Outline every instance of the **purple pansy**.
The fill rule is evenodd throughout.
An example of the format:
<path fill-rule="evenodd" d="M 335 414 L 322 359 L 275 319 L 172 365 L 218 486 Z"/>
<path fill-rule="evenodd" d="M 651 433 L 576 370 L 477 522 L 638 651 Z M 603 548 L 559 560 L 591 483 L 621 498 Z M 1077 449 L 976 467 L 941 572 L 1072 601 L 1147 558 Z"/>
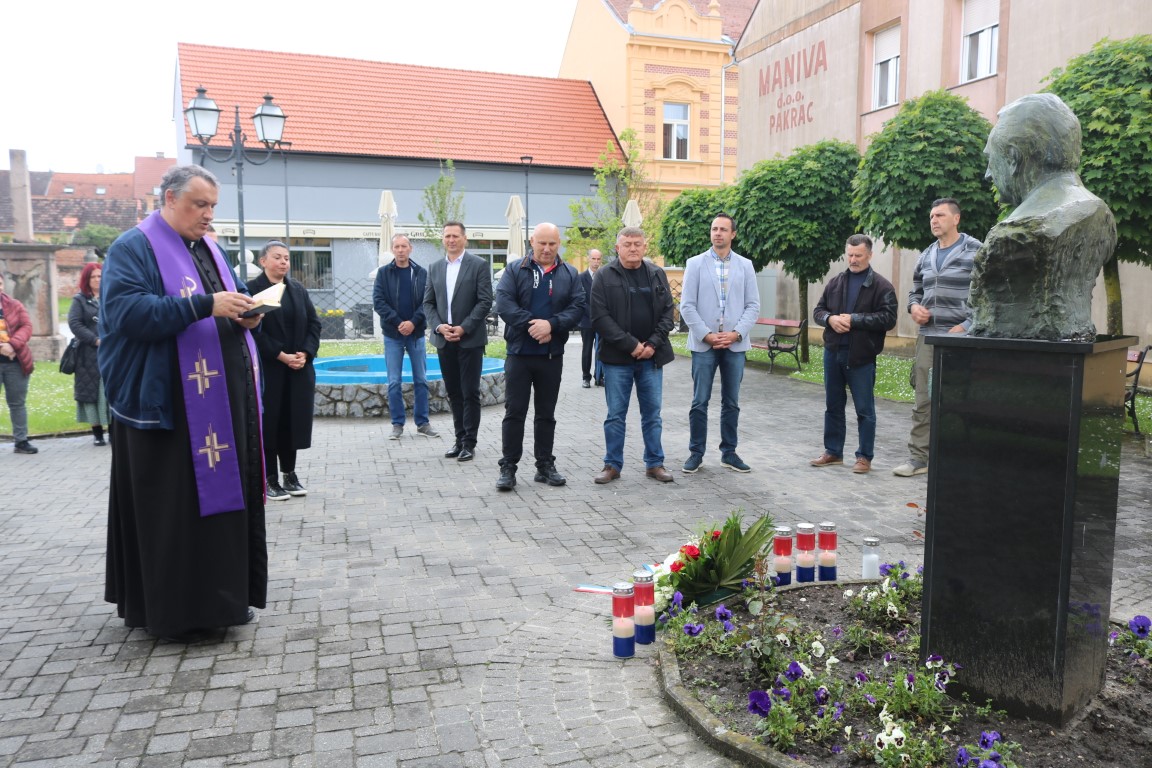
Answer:
<path fill-rule="evenodd" d="M 971 762 L 972 758 L 968 750 L 964 747 L 960 747 L 955 758 L 955 763 L 959 768 L 963 768 Z"/>
<path fill-rule="evenodd" d="M 816 690 L 814 694 L 817 705 L 823 705 L 827 703 L 829 699 L 829 693 L 826 687 L 822 686 Z"/>
<path fill-rule="evenodd" d="M 800 679 L 804 675 L 803 670 L 797 661 L 793 660 L 784 672 L 784 676 L 790 681 L 794 682 Z"/>
<path fill-rule="evenodd" d="M 834 708 L 833 716 L 833 720 L 839 720 L 845 709 L 847 705 L 842 702 L 834 702 L 833 706 Z"/>
<path fill-rule="evenodd" d="M 915 686 L 915 675 L 912 673 L 907 673 L 904 683 L 905 686 L 908 691 L 913 691 Z"/>
<path fill-rule="evenodd" d="M 855 672 L 854 679 L 857 685 L 863 683 L 868 682 L 870 679 L 866 672 L 862 671 Z"/>
<path fill-rule="evenodd" d="M 704 625 L 700 623 L 694 624 L 689 623 L 684 625 L 683 630 L 686 635 L 695 637 L 701 633 L 704 629 Z"/>
<path fill-rule="evenodd" d="M 832 627 L 831 634 L 834 639 L 840 639 L 843 634 L 843 629 L 839 625 Z"/>
<path fill-rule="evenodd" d="M 735 631 L 736 627 L 732 622 L 728 620 L 724 620 L 722 624 L 725 632 L 728 633 Z"/>
<path fill-rule="evenodd" d="M 780 700 L 786 702 L 790 701 L 792 695 L 790 689 L 782 685 L 777 686 L 779 687 L 773 688 L 772 693 L 775 696 Z"/>
<path fill-rule="evenodd" d="M 716 621 L 723 621 L 732 619 L 733 615 L 730 609 L 727 608 L 723 603 L 716 607 L 715 612 Z"/>
<path fill-rule="evenodd" d="M 682 608 L 683 598 L 683 594 L 679 591 L 675 591 L 672 597 L 672 605 L 678 608 Z"/>
<path fill-rule="evenodd" d="M 751 691 L 748 695 L 749 698 L 748 711 L 761 717 L 767 717 L 771 710 L 772 704 L 769 695 L 764 691 Z"/>
<path fill-rule="evenodd" d="M 1152 631 L 1152 621 L 1146 616 L 1142 615 L 1138 615 L 1129 621 L 1128 625 L 1130 630 L 1140 639 L 1147 639 Z"/>
<path fill-rule="evenodd" d="M 1002 738 L 998 731 L 985 731 L 980 734 L 979 745 L 982 749 L 988 750 L 992 748 L 996 742 Z"/>
<path fill-rule="evenodd" d="M 874 706 L 877 702 L 876 698 L 870 694 L 865 694 L 864 699 L 870 704 Z"/>

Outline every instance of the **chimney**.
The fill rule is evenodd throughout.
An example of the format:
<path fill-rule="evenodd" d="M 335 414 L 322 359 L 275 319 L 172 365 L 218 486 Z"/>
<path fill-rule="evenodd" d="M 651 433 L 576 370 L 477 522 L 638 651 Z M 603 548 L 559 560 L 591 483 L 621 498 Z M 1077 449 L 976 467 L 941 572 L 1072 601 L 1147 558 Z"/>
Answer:
<path fill-rule="evenodd" d="M 19 243 L 34 243 L 33 220 L 30 187 L 30 176 L 27 165 L 26 152 L 22 150 L 13 149 L 9 151 L 10 159 L 10 191 L 13 209 L 14 229 L 13 241 Z"/>

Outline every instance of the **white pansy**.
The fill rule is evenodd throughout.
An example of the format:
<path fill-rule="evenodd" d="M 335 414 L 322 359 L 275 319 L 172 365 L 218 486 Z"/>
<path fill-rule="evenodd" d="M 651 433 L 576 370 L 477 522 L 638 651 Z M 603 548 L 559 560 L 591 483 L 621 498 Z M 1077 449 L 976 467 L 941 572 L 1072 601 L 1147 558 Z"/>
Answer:
<path fill-rule="evenodd" d="M 823 656 L 825 652 L 825 648 L 823 644 L 818 640 L 812 642 L 811 647 L 811 652 L 814 657 L 819 658 Z"/>
<path fill-rule="evenodd" d="M 826 672 L 831 673 L 831 669 L 833 665 L 839 663 L 839 659 L 831 654 L 825 662 Z"/>
<path fill-rule="evenodd" d="M 798 666 L 799 665 L 803 673 L 805 678 L 812 678 L 812 673 L 811 669 L 802 662 L 798 662 Z"/>
<path fill-rule="evenodd" d="M 789 638 L 785 634 L 781 633 L 775 636 L 775 639 L 782 645 L 786 647 L 790 647 L 791 643 Z"/>
<path fill-rule="evenodd" d="M 887 615 L 892 618 L 899 618 L 899 611 L 897 607 L 889 600 L 887 607 Z"/>
<path fill-rule="evenodd" d="M 844 598 L 847 599 L 851 598 L 854 594 L 853 590 L 849 589 L 844 591 Z"/>

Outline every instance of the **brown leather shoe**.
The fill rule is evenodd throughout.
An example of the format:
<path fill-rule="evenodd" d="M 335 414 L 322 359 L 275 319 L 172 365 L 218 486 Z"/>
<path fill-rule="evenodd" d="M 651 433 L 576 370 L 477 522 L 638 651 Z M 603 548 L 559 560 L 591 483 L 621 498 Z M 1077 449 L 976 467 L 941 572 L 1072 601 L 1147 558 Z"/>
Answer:
<path fill-rule="evenodd" d="M 601 472 L 593 478 L 596 484 L 606 484 L 620 477 L 620 472 L 610 465 L 605 465 Z"/>
<path fill-rule="evenodd" d="M 645 473 L 647 477 L 666 483 L 675 481 L 673 475 L 662 466 L 647 469 Z"/>
<path fill-rule="evenodd" d="M 855 462 L 852 471 L 857 474 L 864 474 L 870 472 L 871 468 L 871 462 L 867 459 L 862 457 L 858 457 Z"/>
<path fill-rule="evenodd" d="M 822 467 L 834 465 L 843 465 L 843 458 L 835 456 L 826 452 L 817 458 L 810 461 L 810 465 L 816 467 Z"/>

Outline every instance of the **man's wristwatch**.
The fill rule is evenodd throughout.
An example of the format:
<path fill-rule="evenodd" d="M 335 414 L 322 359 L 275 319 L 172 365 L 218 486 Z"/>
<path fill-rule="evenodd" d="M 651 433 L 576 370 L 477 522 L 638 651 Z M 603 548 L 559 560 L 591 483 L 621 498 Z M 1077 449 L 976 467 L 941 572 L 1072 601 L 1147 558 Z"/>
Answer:
<path fill-rule="evenodd" d="M 742 334 L 738 332 L 736 342 L 740 343 L 743 339 L 743 338 Z"/>

